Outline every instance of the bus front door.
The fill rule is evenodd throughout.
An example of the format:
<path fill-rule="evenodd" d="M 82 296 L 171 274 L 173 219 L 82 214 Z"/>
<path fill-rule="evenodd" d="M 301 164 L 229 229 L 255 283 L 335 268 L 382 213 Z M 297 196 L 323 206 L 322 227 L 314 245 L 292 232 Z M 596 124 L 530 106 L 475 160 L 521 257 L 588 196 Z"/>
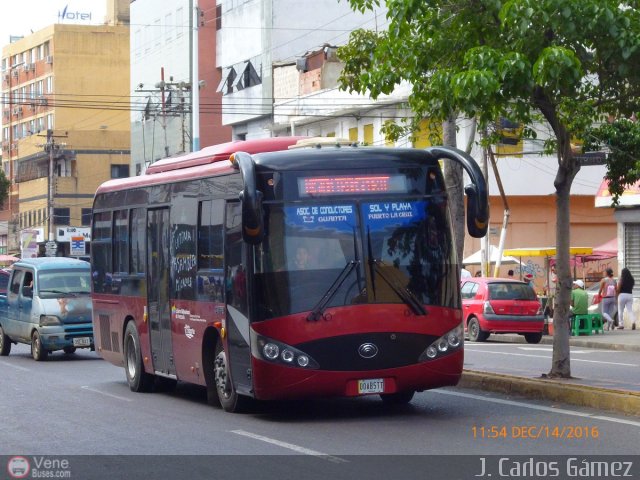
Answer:
<path fill-rule="evenodd" d="M 148 243 L 147 255 L 148 275 L 147 283 L 148 313 L 153 364 L 155 373 L 172 376 L 176 374 L 172 350 L 171 333 L 171 318 L 169 289 L 170 285 L 170 237 L 169 208 L 148 210 L 147 219 Z"/>

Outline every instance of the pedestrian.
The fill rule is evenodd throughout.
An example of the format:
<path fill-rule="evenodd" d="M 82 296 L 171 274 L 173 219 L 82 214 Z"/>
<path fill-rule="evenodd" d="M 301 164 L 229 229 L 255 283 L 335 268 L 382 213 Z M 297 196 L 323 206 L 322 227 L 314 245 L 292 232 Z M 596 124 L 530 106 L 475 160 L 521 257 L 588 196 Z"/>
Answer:
<path fill-rule="evenodd" d="M 529 273 L 526 273 L 524 277 L 524 282 L 531 287 L 535 292 L 535 289 L 533 281 L 533 274 Z"/>
<path fill-rule="evenodd" d="M 482 277 L 482 274 L 480 270 L 479 270 L 475 273 L 475 277 Z"/>
<path fill-rule="evenodd" d="M 570 317 L 569 328 L 571 333 L 574 327 L 575 317 L 578 315 L 584 315 L 588 314 L 588 295 L 584 288 L 584 282 L 579 279 L 573 281 L 570 304 Z"/>
<path fill-rule="evenodd" d="M 508 270 L 507 274 L 507 278 L 512 279 L 514 279 L 514 270 L 510 269 L 511 270 Z"/>
<path fill-rule="evenodd" d="M 605 270 L 606 275 L 600 282 L 600 286 L 598 294 L 601 299 L 602 316 L 607 321 L 607 330 L 613 330 L 614 326 L 613 311 L 615 307 L 616 297 L 616 288 L 617 284 L 615 279 L 613 277 L 613 271 L 610 267 Z"/>
<path fill-rule="evenodd" d="M 571 293 L 571 311 L 572 315 L 584 315 L 588 314 L 588 295 L 584 288 L 584 282 L 579 279 L 574 281 L 573 282 L 573 289 Z"/>
<path fill-rule="evenodd" d="M 463 263 L 461 271 L 461 279 L 467 278 L 471 278 L 472 276 L 470 271 L 465 268 L 466 267 Z"/>
<path fill-rule="evenodd" d="M 635 316 L 633 310 L 633 297 L 632 292 L 635 281 L 628 268 L 624 267 L 621 271 L 617 286 L 618 300 L 618 320 L 620 329 L 624 329 L 624 318 L 625 308 L 627 314 L 631 320 L 632 330 L 636 330 Z"/>

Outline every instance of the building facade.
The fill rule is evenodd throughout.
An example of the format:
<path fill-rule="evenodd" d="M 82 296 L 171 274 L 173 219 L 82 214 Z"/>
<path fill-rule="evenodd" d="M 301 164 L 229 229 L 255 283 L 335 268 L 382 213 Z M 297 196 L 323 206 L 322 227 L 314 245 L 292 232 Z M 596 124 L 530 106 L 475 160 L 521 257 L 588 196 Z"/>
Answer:
<path fill-rule="evenodd" d="M 130 176 L 129 75 L 129 25 L 78 25 L 54 24 L 2 48 L 2 143 L 3 155 L 2 166 L 6 176 L 14 181 L 12 193 L 1 214 L 8 220 L 7 235 L 8 250 L 13 253 L 19 252 L 21 237 L 36 238 L 42 254 L 48 242 L 48 255 L 87 256 L 93 195 L 98 185 L 111 178 Z M 121 18 L 127 18 L 113 1 L 111 11 Z"/>
<path fill-rule="evenodd" d="M 221 96 L 215 89 L 220 80 L 220 71 L 215 67 L 216 31 L 219 19 L 215 0 L 133 0 L 130 7 L 132 28 L 130 88 L 132 99 L 131 125 L 132 175 L 139 175 L 152 163 L 162 158 L 193 151 L 193 121 L 198 122 L 200 134 L 198 143 L 200 147 L 226 142 L 231 139 L 231 129 L 222 125 Z M 198 85 L 198 116 L 192 117 L 193 85 Z M 198 79 L 194 82 L 194 60 L 198 63 Z M 194 55 L 195 44 L 199 54 Z"/>

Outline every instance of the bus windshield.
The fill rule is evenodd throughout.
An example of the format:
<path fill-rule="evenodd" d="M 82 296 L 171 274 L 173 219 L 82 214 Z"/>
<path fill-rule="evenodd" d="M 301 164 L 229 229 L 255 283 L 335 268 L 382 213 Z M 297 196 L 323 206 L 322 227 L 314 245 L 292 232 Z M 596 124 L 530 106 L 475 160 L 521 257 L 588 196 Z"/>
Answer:
<path fill-rule="evenodd" d="M 259 320 L 307 311 L 313 312 L 312 317 L 322 313 L 326 308 L 363 303 L 390 303 L 405 304 L 417 315 L 426 315 L 423 305 L 459 306 L 452 243 L 444 201 L 439 202 L 431 199 L 409 199 L 405 200 L 300 204 L 290 205 L 265 204 L 267 236 L 255 251 L 255 283 Z"/>

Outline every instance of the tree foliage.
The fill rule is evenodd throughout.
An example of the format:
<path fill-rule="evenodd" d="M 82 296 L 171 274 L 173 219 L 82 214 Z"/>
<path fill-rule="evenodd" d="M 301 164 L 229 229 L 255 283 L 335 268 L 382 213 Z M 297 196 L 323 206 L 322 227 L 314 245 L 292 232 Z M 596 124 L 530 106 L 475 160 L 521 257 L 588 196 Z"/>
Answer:
<path fill-rule="evenodd" d="M 8 197 L 10 190 L 11 181 L 5 176 L 4 171 L 0 171 L 0 205 L 2 205 Z"/>
<path fill-rule="evenodd" d="M 593 150 L 606 149 L 608 157 L 608 169 L 606 177 L 614 206 L 619 203 L 619 197 L 624 191 L 627 186 L 640 180 L 640 125 L 638 121 L 623 118 L 604 123 L 589 130 L 585 144 L 585 150 Z"/>
<path fill-rule="evenodd" d="M 568 330 L 557 326 L 568 321 L 571 281 L 569 262 L 569 198 L 572 181 L 581 167 L 572 150 L 571 141 L 593 133 L 591 127 L 610 116 L 626 117 L 637 111 L 640 93 L 640 1 L 595 0 L 386 0 L 388 27 L 383 31 L 358 30 L 353 32 L 347 45 L 339 49 L 339 56 L 346 63 L 340 80 L 343 88 L 361 93 L 368 92 L 373 98 L 392 91 L 402 81 L 410 81 L 413 90 L 407 102 L 416 116 L 409 128 L 415 128 L 419 119 L 444 120 L 453 112 L 478 119 L 480 129 L 490 127 L 501 117 L 527 125 L 525 135 L 536 137 L 535 124 L 546 123 L 552 133 L 544 146 L 557 155 L 556 193 L 558 270 L 559 278 L 553 360 L 551 372 L 553 376 L 570 377 Z M 380 8 L 382 0 L 348 0 L 353 8 L 362 11 Z M 611 162 L 610 172 L 617 168 Z"/>

